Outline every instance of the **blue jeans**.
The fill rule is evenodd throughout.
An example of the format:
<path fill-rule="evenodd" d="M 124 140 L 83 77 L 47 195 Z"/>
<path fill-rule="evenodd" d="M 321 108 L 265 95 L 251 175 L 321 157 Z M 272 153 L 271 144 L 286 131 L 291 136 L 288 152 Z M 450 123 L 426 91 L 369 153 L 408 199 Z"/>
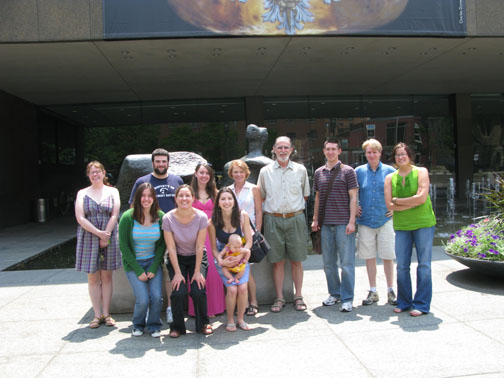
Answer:
<path fill-rule="evenodd" d="M 161 326 L 161 313 L 163 301 L 162 292 L 163 275 L 161 266 L 159 266 L 154 278 L 146 281 L 140 281 L 134 271 L 125 272 L 133 290 L 136 299 L 132 321 L 134 329 L 143 330 L 145 326 L 151 332 L 160 330 Z M 142 268 L 147 271 L 154 261 L 154 258 L 136 260 Z M 146 316 L 148 310 L 148 316 L 146 322 Z"/>
<path fill-rule="evenodd" d="M 397 287 L 398 291 L 397 302 L 397 307 L 403 311 L 412 308 L 425 313 L 429 313 L 432 296 L 431 262 L 432 258 L 432 248 L 435 226 L 425 228 L 409 231 L 395 230 L 395 247 L 397 263 Z M 412 287 L 410 271 L 413 243 L 415 244 L 418 263 L 417 272 L 417 283 L 414 298 L 412 298 Z"/>
<path fill-rule="evenodd" d="M 346 225 L 322 225 L 321 230 L 321 242 L 323 262 L 329 293 L 332 297 L 340 298 L 343 303 L 348 302 L 352 302 L 354 297 L 355 271 L 355 232 L 349 235 L 346 234 Z M 340 261 L 342 271 L 340 280 L 338 268 L 338 256 Z"/>

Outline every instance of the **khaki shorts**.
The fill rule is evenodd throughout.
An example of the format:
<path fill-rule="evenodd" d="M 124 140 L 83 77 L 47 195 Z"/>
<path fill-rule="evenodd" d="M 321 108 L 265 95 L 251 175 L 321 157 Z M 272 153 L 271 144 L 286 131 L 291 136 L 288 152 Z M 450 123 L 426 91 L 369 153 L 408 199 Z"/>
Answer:
<path fill-rule="evenodd" d="M 276 217 L 270 214 L 265 214 L 264 219 L 264 236 L 271 246 L 271 250 L 267 254 L 268 262 L 275 263 L 285 260 L 287 258 L 292 261 L 300 262 L 306 259 L 308 246 L 307 239 L 308 238 L 307 227 L 304 213 L 302 213 L 290 218 L 286 218 Z"/>
<path fill-rule="evenodd" d="M 395 235 L 393 227 L 393 220 L 388 221 L 382 226 L 378 228 L 372 228 L 362 225 L 358 225 L 357 257 L 361 259 L 370 259 L 378 257 L 382 259 L 389 260 L 395 259 Z"/>

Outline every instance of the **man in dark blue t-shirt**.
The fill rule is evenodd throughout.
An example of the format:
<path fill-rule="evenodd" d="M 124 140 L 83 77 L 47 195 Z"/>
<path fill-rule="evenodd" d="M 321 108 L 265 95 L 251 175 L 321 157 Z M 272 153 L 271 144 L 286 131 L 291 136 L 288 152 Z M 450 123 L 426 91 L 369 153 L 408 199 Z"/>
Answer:
<path fill-rule="evenodd" d="M 134 195 L 139 185 L 143 183 L 148 182 L 154 187 L 159 205 L 162 211 L 166 213 L 175 208 L 174 198 L 177 187 L 183 184 L 183 180 L 178 175 L 168 174 L 169 160 L 169 156 L 168 151 L 158 148 L 152 152 L 152 158 L 153 172 L 137 179 L 133 187 L 129 200 L 130 206 L 133 202 Z"/>
<path fill-rule="evenodd" d="M 183 180 L 178 175 L 168 174 L 169 160 L 169 153 L 164 149 L 158 148 L 152 152 L 152 160 L 153 172 L 137 179 L 133 187 L 129 200 L 130 206 L 132 206 L 135 193 L 140 184 L 148 182 L 152 185 L 155 190 L 157 200 L 162 211 L 166 213 L 175 208 L 175 203 L 174 199 L 176 189 L 183 184 Z M 171 283 L 168 278 L 166 281 L 167 303 L 166 315 L 167 323 L 170 324 L 173 320 L 170 297 L 171 293 Z M 168 273 L 164 276 L 168 277 Z"/>

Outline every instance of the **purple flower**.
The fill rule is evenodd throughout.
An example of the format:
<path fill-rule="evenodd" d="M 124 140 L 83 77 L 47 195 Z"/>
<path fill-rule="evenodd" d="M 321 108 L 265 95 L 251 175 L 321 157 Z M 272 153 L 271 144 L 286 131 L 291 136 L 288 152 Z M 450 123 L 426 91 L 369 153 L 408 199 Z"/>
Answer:
<path fill-rule="evenodd" d="M 462 230 L 458 230 L 456 233 L 458 237 L 459 236 L 460 237 L 462 233 Z"/>
<path fill-rule="evenodd" d="M 494 240 L 498 240 L 499 238 L 500 237 L 496 235 L 492 235 L 492 237 Z"/>
<path fill-rule="evenodd" d="M 462 249 L 465 250 L 463 251 L 467 253 L 468 251 L 468 249 L 467 248 Z"/>
<path fill-rule="evenodd" d="M 452 241 L 455 237 L 455 235 L 453 234 L 452 235 L 451 233 L 450 238 Z"/>
<path fill-rule="evenodd" d="M 488 250 L 491 254 L 492 253 L 498 255 L 499 253 L 499 252 L 491 248 Z"/>
<path fill-rule="evenodd" d="M 486 254 L 482 253 L 478 253 L 478 257 L 483 258 L 487 257 L 486 256 Z"/>

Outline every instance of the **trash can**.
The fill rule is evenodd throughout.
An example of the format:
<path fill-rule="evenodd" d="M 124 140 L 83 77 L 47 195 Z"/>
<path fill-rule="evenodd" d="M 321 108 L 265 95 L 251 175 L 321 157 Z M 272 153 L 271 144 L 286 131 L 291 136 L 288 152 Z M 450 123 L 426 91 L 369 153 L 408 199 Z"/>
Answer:
<path fill-rule="evenodd" d="M 46 222 L 46 200 L 42 198 L 39 198 L 36 202 L 36 216 L 37 222 L 42 223 Z"/>

